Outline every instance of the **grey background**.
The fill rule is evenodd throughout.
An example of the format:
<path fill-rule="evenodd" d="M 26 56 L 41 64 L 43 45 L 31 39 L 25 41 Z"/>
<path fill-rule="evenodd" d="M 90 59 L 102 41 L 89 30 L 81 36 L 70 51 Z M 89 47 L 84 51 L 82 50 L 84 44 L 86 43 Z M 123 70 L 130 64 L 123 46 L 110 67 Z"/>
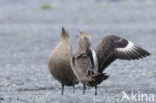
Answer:
<path fill-rule="evenodd" d="M 90 103 L 88 102 L 97 103 L 121 103 L 122 93 L 120 92 L 125 91 L 129 96 L 133 90 L 133 92 L 139 94 L 139 93 L 154 94 L 156 103 L 156 30 L 156 0 L 0 0 L 0 103 L 74 103 Z M 76 86 L 76 93 L 72 94 L 72 87 L 65 87 L 65 95 L 61 95 L 61 84 L 54 79 L 49 72 L 47 64 L 48 57 L 56 45 L 58 43 L 62 26 L 69 31 L 73 47 L 74 53 L 78 45 L 76 35 L 79 35 L 79 30 L 87 31 L 92 37 L 95 47 L 105 35 L 112 34 L 118 35 L 131 41 L 149 51 L 152 55 L 146 58 L 136 61 L 129 61 L 117 60 L 104 71 L 111 77 L 109 79 L 101 83 L 98 87 L 98 95 L 94 97 L 94 88 L 88 87 L 85 95 L 82 95 L 82 85 L 80 84 Z M 50 9 L 43 9 L 43 5 L 51 5 Z M 129 103 L 132 101 L 124 101 L 124 103 Z"/>

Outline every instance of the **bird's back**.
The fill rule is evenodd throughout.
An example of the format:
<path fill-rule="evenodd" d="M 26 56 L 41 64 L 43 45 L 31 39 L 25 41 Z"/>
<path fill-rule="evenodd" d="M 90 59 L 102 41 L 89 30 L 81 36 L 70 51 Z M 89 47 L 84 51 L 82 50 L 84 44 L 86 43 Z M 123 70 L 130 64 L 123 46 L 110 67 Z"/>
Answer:
<path fill-rule="evenodd" d="M 72 68 L 75 74 L 79 80 L 80 81 L 85 85 L 92 86 L 97 86 L 95 85 L 99 84 L 104 80 L 108 78 L 108 76 L 103 73 L 94 73 L 92 70 L 92 69 L 94 66 L 91 61 L 89 55 L 85 54 L 87 53 L 81 55 L 80 56 L 78 51 L 73 57 L 72 60 Z"/>

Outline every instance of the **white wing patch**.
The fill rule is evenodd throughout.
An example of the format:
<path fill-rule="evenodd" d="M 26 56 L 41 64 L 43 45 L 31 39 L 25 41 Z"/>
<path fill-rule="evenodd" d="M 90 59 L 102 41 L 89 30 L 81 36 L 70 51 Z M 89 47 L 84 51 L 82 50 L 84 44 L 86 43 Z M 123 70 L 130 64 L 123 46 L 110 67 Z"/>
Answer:
<path fill-rule="evenodd" d="M 94 65 L 93 72 L 96 73 L 98 72 L 98 62 L 96 53 L 93 47 L 91 50 L 94 63 Z"/>
<path fill-rule="evenodd" d="M 131 51 L 134 50 L 135 46 L 131 41 L 128 41 L 128 43 L 126 47 L 122 48 L 117 48 L 117 51 L 123 52 L 127 51 Z"/>

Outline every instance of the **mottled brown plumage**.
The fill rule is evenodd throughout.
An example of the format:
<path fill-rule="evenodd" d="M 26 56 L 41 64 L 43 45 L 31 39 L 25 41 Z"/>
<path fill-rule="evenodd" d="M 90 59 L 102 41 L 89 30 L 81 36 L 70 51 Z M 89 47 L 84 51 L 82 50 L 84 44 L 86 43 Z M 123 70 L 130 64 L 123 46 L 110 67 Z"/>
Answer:
<path fill-rule="evenodd" d="M 85 32 L 81 32 L 79 38 L 79 45 L 76 53 L 73 55 L 72 60 L 72 68 L 75 74 L 79 80 L 80 81 L 81 81 L 83 85 L 91 86 L 95 86 L 95 87 L 104 80 L 108 78 L 108 76 L 104 73 L 98 73 L 98 68 L 96 68 L 94 63 L 93 52 L 94 48 L 92 46 L 91 41 L 91 37 Z M 96 95 L 96 92 L 95 93 Z"/>
<path fill-rule="evenodd" d="M 69 35 L 67 31 L 63 28 L 62 27 L 62 31 L 61 35 L 60 40 L 56 47 L 52 52 L 49 58 L 48 65 L 50 71 L 54 78 L 60 82 L 61 84 L 62 82 L 62 90 L 64 87 L 64 85 L 71 86 L 75 86 L 73 85 L 78 83 L 78 79 L 77 78 L 74 74 L 71 68 L 71 65 L 70 60 L 72 56 L 72 48 Z M 63 89 L 62 92 L 63 94 Z"/>
<path fill-rule="evenodd" d="M 99 45 L 97 46 L 95 52 L 92 45 L 91 38 L 86 32 L 81 32 L 79 38 L 79 45 L 76 53 L 73 55 L 72 60 L 72 68 L 79 81 L 81 81 L 83 85 L 85 85 L 91 86 L 95 86 L 97 90 L 97 88 L 96 86 L 102 82 L 104 80 L 108 78 L 108 77 L 109 76 L 104 73 L 103 72 L 107 66 L 108 66 L 114 61 L 117 59 L 129 60 L 133 60 L 145 57 L 150 55 L 150 53 L 143 49 L 133 44 L 132 42 L 122 38 L 114 35 L 110 35 L 103 38 Z M 97 94 L 96 92 L 95 90 L 95 94 Z M 85 86 L 84 87 L 85 90 Z"/>

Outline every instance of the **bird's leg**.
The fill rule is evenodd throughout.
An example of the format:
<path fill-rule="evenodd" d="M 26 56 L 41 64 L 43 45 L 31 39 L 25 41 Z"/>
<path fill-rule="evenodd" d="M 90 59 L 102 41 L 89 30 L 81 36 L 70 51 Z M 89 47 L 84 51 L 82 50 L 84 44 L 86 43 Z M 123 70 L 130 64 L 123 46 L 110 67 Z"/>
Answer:
<path fill-rule="evenodd" d="M 97 84 L 95 87 L 95 95 L 97 95 Z"/>
<path fill-rule="evenodd" d="M 75 85 L 73 83 L 73 94 L 75 94 Z"/>
<path fill-rule="evenodd" d="M 83 85 L 83 94 L 85 94 L 85 91 L 86 87 L 87 86 Z"/>
<path fill-rule="evenodd" d="M 63 96 L 64 92 L 64 84 L 62 84 L 62 93 L 61 93 Z"/>

